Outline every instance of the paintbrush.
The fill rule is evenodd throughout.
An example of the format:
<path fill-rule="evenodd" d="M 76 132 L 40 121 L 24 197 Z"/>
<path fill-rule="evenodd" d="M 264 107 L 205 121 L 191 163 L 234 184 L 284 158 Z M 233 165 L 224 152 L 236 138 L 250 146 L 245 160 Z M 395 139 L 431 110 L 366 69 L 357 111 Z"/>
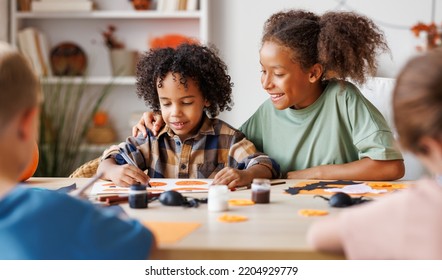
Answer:
<path fill-rule="evenodd" d="M 85 197 L 84 194 L 85 191 L 91 187 L 92 187 L 95 182 L 100 179 L 103 174 L 101 171 L 100 173 L 98 173 L 93 177 L 83 186 L 70 192 L 69 195 L 76 197 Z"/>

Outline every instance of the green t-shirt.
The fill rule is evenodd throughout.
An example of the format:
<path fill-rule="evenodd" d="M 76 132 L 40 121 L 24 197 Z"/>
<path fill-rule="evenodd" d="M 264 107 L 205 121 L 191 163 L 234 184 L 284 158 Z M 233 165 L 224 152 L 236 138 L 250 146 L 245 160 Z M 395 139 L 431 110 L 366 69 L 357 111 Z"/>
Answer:
<path fill-rule="evenodd" d="M 300 170 L 320 165 L 349 163 L 367 157 L 376 160 L 389 160 L 402 159 L 401 154 L 397 148 L 391 131 L 382 115 L 360 92 L 353 84 L 347 82 L 343 85 L 336 82 L 330 82 L 319 98 L 311 105 L 306 108 L 298 110 L 292 109 L 276 110 L 270 99 L 264 102 L 252 116 L 239 129 L 256 145 L 257 149 L 265 153 L 278 162 L 284 175 L 289 171 Z"/>

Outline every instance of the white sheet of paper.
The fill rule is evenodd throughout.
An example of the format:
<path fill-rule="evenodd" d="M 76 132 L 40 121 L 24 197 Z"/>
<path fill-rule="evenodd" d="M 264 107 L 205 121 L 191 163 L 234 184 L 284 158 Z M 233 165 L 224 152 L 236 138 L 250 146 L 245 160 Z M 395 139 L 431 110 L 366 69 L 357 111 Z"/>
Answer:
<path fill-rule="evenodd" d="M 343 192 L 349 194 L 356 194 L 375 193 L 375 194 L 387 192 L 387 190 L 378 190 L 374 189 L 370 186 L 362 183 L 363 184 L 348 185 L 342 188 L 338 188 L 324 189 L 325 192 L 334 192 L 332 193 L 339 192 Z"/>
<path fill-rule="evenodd" d="M 213 179 L 158 179 L 154 178 L 149 181 L 153 188 L 146 188 L 150 192 L 161 192 L 171 190 L 176 190 L 183 193 L 190 192 L 208 192 L 209 185 L 212 183 Z M 111 194 L 129 194 L 129 188 L 117 186 L 111 182 L 107 181 L 101 181 L 95 183 L 90 192 L 90 196 L 98 195 Z M 199 182 L 199 184 L 192 184 L 192 182 Z"/>

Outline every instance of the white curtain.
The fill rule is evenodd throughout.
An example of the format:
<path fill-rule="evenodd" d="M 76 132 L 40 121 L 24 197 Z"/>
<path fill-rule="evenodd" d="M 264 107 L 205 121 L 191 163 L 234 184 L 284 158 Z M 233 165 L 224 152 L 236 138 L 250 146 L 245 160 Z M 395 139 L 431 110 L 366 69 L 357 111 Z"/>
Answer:
<path fill-rule="evenodd" d="M 8 35 L 9 21 L 9 0 L 0 0 L 0 41 L 9 41 Z"/>

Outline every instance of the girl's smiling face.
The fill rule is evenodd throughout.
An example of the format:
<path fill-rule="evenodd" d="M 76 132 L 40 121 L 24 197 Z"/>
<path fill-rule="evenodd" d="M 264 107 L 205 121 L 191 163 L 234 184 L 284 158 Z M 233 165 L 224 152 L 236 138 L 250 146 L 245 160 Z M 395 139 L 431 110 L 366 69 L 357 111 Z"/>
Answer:
<path fill-rule="evenodd" d="M 272 41 L 267 41 L 262 46 L 260 50 L 260 62 L 262 70 L 261 81 L 263 87 L 271 97 L 272 102 L 276 109 L 281 110 L 289 108 L 299 109 L 306 108 L 317 100 L 322 92 L 319 82 L 320 76 L 317 78 L 313 70 L 316 65 L 306 71 L 303 70 L 300 65 L 292 60 L 292 51 L 288 48 L 280 45 Z"/>
<path fill-rule="evenodd" d="M 160 102 L 162 116 L 165 122 L 172 130 L 175 134 L 179 136 L 182 141 L 196 133 L 198 129 L 204 112 L 204 108 L 210 104 L 205 99 L 202 93 L 194 80 L 190 79 L 187 79 L 187 89 L 180 82 L 181 77 L 179 74 L 169 72 L 163 81 L 161 87 L 157 87 L 158 94 Z"/>

